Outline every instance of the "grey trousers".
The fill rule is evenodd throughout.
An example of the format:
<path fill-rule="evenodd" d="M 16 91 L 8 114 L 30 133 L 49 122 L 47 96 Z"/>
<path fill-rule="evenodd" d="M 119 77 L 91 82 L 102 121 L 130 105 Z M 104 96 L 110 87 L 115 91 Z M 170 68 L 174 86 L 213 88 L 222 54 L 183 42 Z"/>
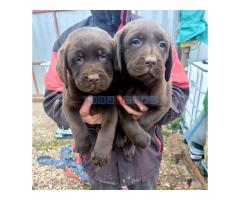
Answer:
<path fill-rule="evenodd" d="M 128 190 L 156 190 L 157 182 L 159 175 L 159 173 L 157 173 L 157 174 L 146 181 L 145 182 L 141 182 L 131 185 L 127 186 Z M 99 181 L 92 179 L 94 178 L 89 178 L 89 180 L 91 187 L 92 190 L 121 190 L 124 189 L 120 186 L 122 185 L 115 185 L 103 183 Z"/>

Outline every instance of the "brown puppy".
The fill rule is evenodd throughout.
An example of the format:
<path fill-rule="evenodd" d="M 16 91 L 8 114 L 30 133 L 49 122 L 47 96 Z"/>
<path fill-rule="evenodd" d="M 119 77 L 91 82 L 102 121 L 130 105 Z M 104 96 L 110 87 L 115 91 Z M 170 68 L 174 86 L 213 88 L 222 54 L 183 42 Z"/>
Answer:
<path fill-rule="evenodd" d="M 172 65 L 171 52 L 171 44 L 170 39 L 166 31 L 157 23 L 150 20 L 142 19 L 138 19 L 127 24 L 114 38 L 116 47 L 116 60 L 115 65 L 121 69 L 121 80 L 118 82 L 121 89 L 121 94 L 125 96 L 125 100 L 133 109 L 138 109 L 134 102 L 134 98 L 136 98 L 150 108 L 137 121 L 121 107 L 119 107 L 119 123 L 127 136 L 134 145 L 144 148 L 150 144 L 151 140 L 150 135 L 146 132 L 157 123 L 169 109 L 171 104 L 171 84 L 169 80 Z M 125 154 L 131 156 L 135 151 L 129 143 L 127 145 L 128 150 L 125 149 Z M 120 141 L 117 141 L 117 145 L 122 146 L 124 142 Z M 122 140 L 126 141 L 126 137 Z"/>
<path fill-rule="evenodd" d="M 114 51 L 113 40 L 108 33 L 98 28 L 88 27 L 84 27 L 78 29 L 70 34 L 59 51 L 59 56 L 57 62 L 57 71 L 61 79 L 64 83 L 64 88 L 62 109 L 72 131 L 75 142 L 75 151 L 81 154 L 90 152 L 92 147 L 87 126 L 82 120 L 79 114 L 79 110 L 87 96 L 92 95 L 96 101 L 92 107 L 90 112 L 91 114 L 102 113 L 103 115 L 103 120 L 101 128 L 98 134 L 96 142 L 92 154 L 92 159 L 95 164 L 101 166 L 108 162 L 110 158 L 115 132 L 117 121 L 117 110 L 110 98 L 113 97 L 111 85 L 114 74 L 113 60 L 114 56 Z M 105 102 L 107 98 L 109 102 Z M 98 99 L 100 104 L 97 104 Z M 102 97 L 100 99 L 96 97 Z"/>

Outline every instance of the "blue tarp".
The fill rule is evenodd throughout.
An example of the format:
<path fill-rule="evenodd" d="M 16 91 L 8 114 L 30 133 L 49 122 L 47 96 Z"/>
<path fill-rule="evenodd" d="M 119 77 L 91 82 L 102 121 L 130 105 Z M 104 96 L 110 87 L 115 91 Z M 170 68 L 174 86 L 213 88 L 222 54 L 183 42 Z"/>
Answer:
<path fill-rule="evenodd" d="M 203 42 L 207 44 L 208 42 L 208 34 L 207 36 L 208 30 L 208 25 L 204 18 L 205 11 L 201 10 L 184 10 L 180 11 L 180 23 L 178 27 L 178 32 L 177 43 L 180 43 L 195 40 Z"/>

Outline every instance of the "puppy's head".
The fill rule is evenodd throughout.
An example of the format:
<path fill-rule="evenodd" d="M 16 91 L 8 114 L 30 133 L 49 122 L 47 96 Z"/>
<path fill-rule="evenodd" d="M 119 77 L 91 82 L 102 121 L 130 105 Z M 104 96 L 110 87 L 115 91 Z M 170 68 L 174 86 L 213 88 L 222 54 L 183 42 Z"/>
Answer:
<path fill-rule="evenodd" d="M 171 44 L 170 39 L 166 31 L 157 23 L 153 21 L 145 19 L 138 19 L 129 23 L 118 33 L 116 35 L 114 39 L 116 47 L 115 65 L 119 67 L 122 71 L 126 71 L 132 78 L 145 82 L 149 82 L 165 77 L 165 81 L 169 81 L 172 65 L 172 59 Z"/>
<path fill-rule="evenodd" d="M 66 88 L 73 83 L 80 91 L 91 94 L 96 94 L 104 91 L 108 89 L 111 84 L 113 77 L 114 70 L 113 65 L 114 51 L 113 40 L 110 35 L 106 32 L 98 28 L 88 27 L 83 27 L 85 28 L 80 28 L 70 34 L 59 51 L 57 63 L 57 71 L 61 79 L 64 83 Z"/>

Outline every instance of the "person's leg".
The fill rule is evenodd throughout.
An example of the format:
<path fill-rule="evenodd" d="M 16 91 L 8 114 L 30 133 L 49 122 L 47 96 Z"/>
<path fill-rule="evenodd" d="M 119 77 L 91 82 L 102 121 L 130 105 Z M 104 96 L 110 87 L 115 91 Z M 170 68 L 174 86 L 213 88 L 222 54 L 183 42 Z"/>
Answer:
<path fill-rule="evenodd" d="M 131 190 L 156 190 L 157 182 L 159 175 L 159 173 L 157 173 L 157 174 L 146 181 L 145 182 L 141 182 L 131 185 L 128 186 L 128 189 Z"/>

